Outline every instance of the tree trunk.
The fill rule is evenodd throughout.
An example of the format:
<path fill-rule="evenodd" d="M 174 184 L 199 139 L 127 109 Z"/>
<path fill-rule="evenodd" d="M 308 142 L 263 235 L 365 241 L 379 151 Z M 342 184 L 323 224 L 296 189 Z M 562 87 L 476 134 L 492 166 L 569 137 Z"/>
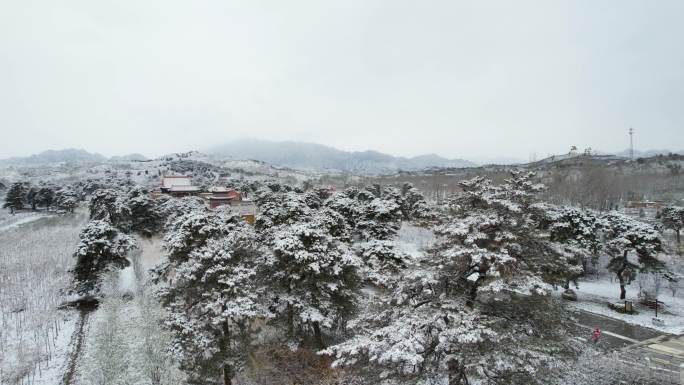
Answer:
<path fill-rule="evenodd" d="M 680 231 L 678 228 L 676 231 L 676 240 L 679 245 L 680 243 Z"/>
<path fill-rule="evenodd" d="M 625 250 L 623 256 L 623 265 L 616 271 L 620 285 L 620 291 L 621 289 L 620 299 L 623 300 L 626 298 L 626 292 L 624 279 L 623 274 L 626 269 L 627 259 L 628 250 Z"/>
<path fill-rule="evenodd" d="M 470 289 L 469 295 L 466 302 L 466 306 L 472 309 L 477 296 L 477 292 L 479 287 L 479 283 L 482 278 L 482 276 L 480 276 L 473 284 Z"/>
<path fill-rule="evenodd" d="M 232 370 L 229 364 L 224 363 L 223 368 L 223 381 L 224 385 L 232 385 Z M 223 338 L 229 345 L 231 338 L 230 327 L 228 321 L 224 321 L 222 326 L 223 332 Z M 224 348 L 222 345 L 221 347 L 222 351 Z M 225 311 L 225 305 L 224 308 Z"/>
<path fill-rule="evenodd" d="M 463 367 L 457 360 L 452 359 L 447 362 L 448 376 L 448 385 L 468 385 L 468 380 L 464 372 Z"/>
<path fill-rule="evenodd" d="M 291 304 L 287 304 L 288 310 L 287 309 L 288 324 L 288 331 L 290 337 L 294 336 L 294 312 Z"/>
<path fill-rule="evenodd" d="M 319 323 L 317 322 L 313 322 L 312 324 L 314 331 L 315 341 L 319 349 L 324 349 L 325 347 L 322 336 Z"/>
<path fill-rule="evenodd" d="M 232 378 L 231 380 L 232 375 L 230 366 L 228 364 L 224 364 L 223 369 L 223 384 L 226 385 L 232 385 Z"/>

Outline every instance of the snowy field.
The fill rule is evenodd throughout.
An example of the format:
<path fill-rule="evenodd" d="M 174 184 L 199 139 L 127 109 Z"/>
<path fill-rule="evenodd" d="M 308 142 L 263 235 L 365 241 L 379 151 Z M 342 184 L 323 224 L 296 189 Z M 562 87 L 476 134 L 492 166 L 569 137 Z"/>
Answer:
<path fill-rule="evenodd" d="M 618 303 L 620 290 L 619 285 L 616 281 L 611 281 L 607 278 L 595 281 L 579 281 L 579 289 L 572 287 L 578 294 L 578 302 L 569 302 L 573 307 L 624 321 L 628 323 L 642 326 L 673 334 L 679 334 L 684 333 L 684 299 L 679 291 L 675 297 L 666 288 L 658 298 L 665 303 L 665 309 L 659 309 L 658 317 L 665 321 L 665 326 L 657 326 L 652 324 L 652 319 L 655 315 L 653 309 L 639 304 L 638 299 L 639 286 L 636 281 L 626 287 L 627 292 L 626 299 L 633 302 L 638 314 L 631 315 L 618 313 L 608 308 L 607 303 L 612 302 Z M 560 297 L 561 288 L 556 292 Z"/>
<path fill-rule="evenodd" d="M 131 253 L 131 265 L 119 272 L 109 274 L 105 279 L 103 290 L 105 295 L 104 299 L 96 311 L 90 315 L 83 350 L 79 354 L 75 367 L 74 382 L 78 384 L 100 384 L 173 385 L 183 383 L 184 376 L 170 360 L 167 349 L 170 343 L 170 334 L 159 327 L 164 313 L 160 305 L 152 294 L 153 288 L 146 286 L 147 273 L 149 269 L 157 264 L 161 257 L 161 239 L 158 237 L 137 239 L 138 248 Z"/>
<path fill-rule="evenodd" d="M 59 377 L 73 329 L 75 317 L 68 312 L 55 311 L 61 302 L 60 290 L 66 286 L 70 278 L 67 270 L 73 265 L 72 257 L 80 229 L 85 219 L 84 214 L 46 217 L 30 213 L 3 220 L 5 230 L 0 233 L 0 384 L 58 384 L 54 381 Z"/>
<path fill-rule="evenodd" d="M 183 383 L 183 375 L 170 360 L 167 351 L 171 336 L 159 328 L 162 315 L 162 310 L 156 299 L 152 298 L 150 291 L 139 291 L 132 297 L 122 297 L 122 291 L 109 289 L 107 295 L 96 312 L 90 316 L 84 349 L 79 356 L 74 377 L 76 384 L 100 384 L 173 385 Z"/>
<path fill-rule="evenodd" d="M 34 211 L 18 212 L 14 214 L 10 214 L 8 210 L 0 210 L 0 233 L 37 220 L 50 215 L 45 213 Z"/>
<path fill-rule="evenodd" d="M 32 212 L 1 219 L 5 230 L 0 232 L 0 333 L 0 384 L 45 385 L 61 385 L 71 357 L 79 314 L 76 310 L 55 310 L 63 299 L 60 294 L 61 289 L 68 286 L 70 278 L 68 270 L 73 264 L 73 254 L 81 227 L 86 221 L 85 212 L 69 216 L 46 216 Z M 112 295 L 86 321 L 84 347 L 75 361 L 74 383 L 100 383 L 104 377 L 121 376 L 122 384 L 174 383 L 180 374 L 168 363 L 165 351 L 169 337 L 159 330 L 161 311 L 158 304 L 150 299 L 143 287 L 147 270 L 159 262 L 162 241 L 158 238 L 138 239 L 138 248 L 131 257 L 135 262 L 115 276 L 117 283 Z M 97 363 L 111 361 L 120 367 L 103 367 Z M 122 359 L 117 362 L 102 359 L 103 354 Z M 120 298 L 123 293 L 133 295 L 126 302 Z M 161 366 L 169 373 L 160 373 Z M 160 382 L 156 382 L 155 376 L 159 376 Z M 146 349 L 139 348 L 144 342 Z"/>

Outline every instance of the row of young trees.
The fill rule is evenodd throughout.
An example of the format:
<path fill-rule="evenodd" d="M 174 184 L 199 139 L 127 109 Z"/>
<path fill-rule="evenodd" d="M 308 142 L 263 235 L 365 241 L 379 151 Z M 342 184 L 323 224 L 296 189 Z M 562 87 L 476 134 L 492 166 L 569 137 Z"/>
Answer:
<path fill-rule="evenodd" d="M 73 212 L 81 198 L 80 194 L 71 185 L 60 186 L 44 183 L 35 186 L 27 182 L 15 182 L 9 188 L 5 196 L 5 200 L 3 204 L 3 208 L 8 208 L 13 213 L 24 209 L 29 206 L 31 210 L 36 210 L 42 208 L 47 211 L 53 208 L 66 212 Z"/>
<path fill-rule="evenodd" d="M 75 270 L 77 282 L 96 282 L 85 289 L 96 290 L 99 272 L 106 266 L 123 266 L 131 232 L 165 232 L 165 260 L 151 273 L 159 286 L 158 297 L 169 314 L 165 324 L 174 334 L 172 348 L 191 384 L 231 383 L 237 373 L 242 373 L 265 338 L 264 328 L 272 331 L 269 343 L 314 350 L 333 358 L 333 365 L 363 375 L 364 381 L 376 383 L 429 383 L 442 379 L 452 384 L 547 384 L 561 378 L 562 369 L 571 366 L 580 349 L 568 336 L 573 327 L 560 304 L 548 295 L 551 287 L 566 285 L 583 273 L 585 262 L 605 249 L 612 257 L 608 267 L 619 276 L 623 288 L 634 272 L 663 269 L 656 255 L 662 248 L 658 234 L 653 228 L 617 213 L 603 214 L 539 203 L 537 197 L 544 187 L 534 182 L 532 174 L 515 172 L 500 186 L 480 177 L 461 182 L 461 191 L 443 207 L 431 208 L 413 186 L 373 186 L 336 192 L 321 188 L 305 191 L 275 182 L 248 186 L 261 212 L 254 227 L 225 209 L 210 211 L 194 198 L 154 201 L 135 188 L 124 193 L 110 190 L 96 191 L 91 201 L 91 222 L 84 231 Z M 434 230 L 440 240 L 421 258 L 400 251 L 395 240 L 402 221 L 411 221 Z"/>

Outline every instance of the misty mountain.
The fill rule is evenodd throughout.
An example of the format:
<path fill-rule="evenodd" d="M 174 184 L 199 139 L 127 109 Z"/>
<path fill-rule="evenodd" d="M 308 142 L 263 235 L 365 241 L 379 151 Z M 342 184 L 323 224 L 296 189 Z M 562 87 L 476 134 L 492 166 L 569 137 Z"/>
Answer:
<path fill-rule="evenodd" d="M 62 150 L 49 150 L 26 157 L 14 157 L 0 160 L 0 163 L 8 165 L 30 166 L 65 163 L 93 163 L 106 162 L 107 158 L 100 154 L 88 152 L 82 149 L 64 149 Z"/>
<path fill-rule="evenodd" d="M 149 159 L 145 156 L 141 154 L 137 153 L 131 153 L 133 154 L 129 154 L 121 156 L 113 156 L 108 160 L 115 162 L 137 161 L 145 161 Z"/>
<path fill-rule="evenodd" d="M 313 170 L 335 170 L 355 173 L 370 174 L 392 173 L 400 170 L 411 171 L 434 167 L 468 167 L 476 165 L 466 160 L 458 159 L 448 159 L 434 154 L 430 154 L 413 157 L 398 157 L 374 151 L 350 152 L 319 144 L 288 141 L 279 142 L 251 139 L 242 139 L 209 149 L 209 153 L 228 159 L 253 159 L 266 162 L 277 166 Z"/>
<path fill-rule="evenodd" d="M 121 156 L 113 156 L 109 158 L 97 153 L 91 153 L 82 149 L 65 149 L 61 150 L 49 150 L 36 154 L 25 157 L 13 157 L 5 159 L 0 159 L 0 164 L 6 165 L 23 166 L 29 166 L 52 165 L 63 163 L 76 163 L 80 164 L 85 163 L 102 163 L 110 161 L 115 162 L 142 161 L 149 159 L 143 155 L 138 153 L 134 153 Z"/>

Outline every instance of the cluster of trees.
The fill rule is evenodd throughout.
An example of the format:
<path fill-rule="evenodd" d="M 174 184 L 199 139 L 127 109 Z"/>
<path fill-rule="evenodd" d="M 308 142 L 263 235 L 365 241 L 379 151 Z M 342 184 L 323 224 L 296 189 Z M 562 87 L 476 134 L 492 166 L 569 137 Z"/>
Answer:
<path fill-rule="evenodd" d="M 560 306 L 547 296 L 550 285 L 559 284 L 577 269 L 563 253 L 559 253 L 539 229 L 538 220 L 540 207 L 535 206 L 534 196 L 542 189 L 540 185 L 532 183 L 528 174 L 515 174 L 502 185 L 494 186 L 489 180 L 479 177 L 461 183 L 462 192 L 453 198 L 435 227 L 439 240 L 424 260 L 412 261 L 413 265 L 398 268 L 399 280 L 375 300 L 373 309 L 355 319 L 353 336 L 324 351 L 335 358 L 334 365 L 356 368 L 378 383 L 420 383 L 443 378 L 450 384 L 466 384 L 475 381 L 485 384 L 521 384 L 552 383 L 555 373 L 544 368 L 562 367 L 565 359 L 572 358 L 577 352 L 565 333 L 571 329 Z"/>
<path fill-rule="evenodd" d="M 464 384 L 477 380 L 484 384 L 549 383 L 580 351 L 567 334 L 573 329 L 560 304 L 548 296 L 550 287 L 567 284 L 582 274 L 586 263 L 604 249 L 613 257 L 609 266 L 621 277 L 628 268 L 631 272 L 661 269 L 657 231 L 625 216 L 540 204 L 537 197 L 544 187 L 534 182 L 532 174 L 516 173 L 499 186 L 481 177 L 462 182 L 461 191 L 445 206 L 433 211 L 414 187 L 371 186 L 335 192 L 325 189 L 300 190 L 274 182 L 253 191 L 261 212 L 254 229 L 226 212 L 191 212 L 177 218 L 167 236 L 167 261 L 156 270 L 156 277 L 169 285 L 159 292 L 176 334 L 174 348 L 193 382 L 228 382 L 243 368 L 258 345 L 259 325 L 277 329 L 283 345 L 311 348 L 334 358 L 334 365 L 363 374 L 365 380 L 414 383 L 443 377 L 451 384 Z M 402 221 L 413 221 L 434 229 L 440 240 L 423 259 L 416 259 L 398 249 L 395 238 Z"/>
<path fill-rule="evenodd" d="M 682 199 L 681 192 L 684 188 L 684 175 L 677 161 L 679 156 L 669 156 L 648 158 L 645 163 L 604 160 L 580 157 L 549 164 L 526 165 L 535 170 L 547 188 L 542 195 L 543 200 L 550 203 L 583 207 L 604 211 L 620 208 L 628 201 L 643 200 L 677 201 Z M 367 179 L 366 183 L 376 182 L 386 184 L 390 184 L 408 180 L 414 183 L 431 200 L 440 202 L 451 194 L 459 191 L 458 181 L 478 176 L 485 176 L 497 182 L 504 180 L 512 166 L 488 165 L 480 168 L 451 169 L 417 173 L 405 173 L 389 176 L 380 176 Z M 346 176 L 326 176 L 320 179 L 341 185 L 355 183 Z"/>
<path fill-rule="evenodd" d="M 680 233 L 682 228 L 684 228 L 684 207 L 672 206 L 666 206 L 659 212 L 658 216 L 664 229 L 675 231 L 677 244 L 681 244 Z"/>
<path fill-rule="evenodd" d="M 609 258 L 607 269 L 615 274 L 620 286 L 620 299 L 625 299 L 626 293 L 626 286 L 633 280 L 639 272 L 648 273 L 657 273 L 667 277 L 671 276 L 666 270 L 665 265 L 658 257 L 664 250 L 661 234 L 656 227 L 615 211 L 601 212 L 580 209 L 571 207 L 547 206 L 546 220 L 551 239 L 562 242 L 566 248 L 582 266 L 582 274 L 586 272 L 588 261 L 595 266 L 598 262 L 599 252 L 605 252 Z M 569 288 L 568 282 L 565 287 Z"/>
<path fill-rule="evenodd" d="M 90 204 L 91 220 L 82 233 L 75 276 L 89 290 L 96 290 L 99 271 L 126 265 L 125 254 L 134 245 L 128 234 L 165 232 L 165 259 L 151 273 L 159 288 L 157 295 L 167 313 L 166 327 L 173 332 L 172 349 L 191 384 L 230 383 L 253 361 L 255 352 L 262 346 L 275 344 L 295 350 L 310 349 L 332 358 L 334 367 L 346 367 L 348 372 L 362 374 L 365 381 L 376 383 L 424 383 L 438 379 L 454 384 L 547 384 L 561 379 L 562 368 L 571 365 L 581 349 L 569 334 L 573 328 L 560 303 L 549 296 L 550 288 L 569 285 L 602 250 L 612 256 L 608 268 L 619 277 L 622 292 L 637 271 L 660 271 L 664 267 L 657 257 L 663 246 L 655 228 L 614 212 L 602 213 L 541 203 L 538 197 L 544 188 L 531 173 L 514 172 L 500 185 L 480 176 L 460 183 L 460 191 L 441 207 L 431 207 L 413 185 L 354 187 L 339 191 L 322 188 L 304 190 L 276 182 L 245 184 L 261 211 L 254 227 L 226 209 L 209 210 L 194 198 L 151 200 L 141 188 L 95 191 Z M 433 230 L 439 239 L 421 258 L 403 252 L 398 246 L 396 234 L 405 220 Z"/>
<path fill-rule="evenodd" d="M 82 296 L 96 296 L 99 292 L 103 273 L 109 270 L 123 268 L 130 264 L 127 254 L 136 247 L 134 235 L 150 236 L 160 231 L 167 212 L 176 211 L 173 206 L 178 204 L 177 201 L 166 198 L 153 199 L 145 188 L 139 186 L 127 187 L 120 189 L 105 188 L 95 190 L 91 195 L 89 203 L 90 219 L 80 232 L 80 241 L 74 255 L 76 262 L 72 271 L 74 279 L 72 290 Z M 204 207 L 197 202 L 194 207 Z"/>
<path fill-rule="evenodd" d="M 163 283 L 158 295 L 169 314 L 167 324 L 175 333 L 173 348 L 191 383 L 212 383 L 219 380 L 228 385 L 255 351 L 256 336 L 264 325 L 278 330 L 278 344 L 322 349 L 339 338 L 339 331 L 346 329 L 346 323 L 356 311 L 361 287 L 372 280 L 361 272 L 380 269 L 367 269 L 372 258 L 375 264 L 391 260 L 397 254 L 389 240 L 395 236 L 403 218 L 430 217 L 426 203 L 411 185 L 402 188 L 371 186 L 365 189 L 349 189 L 339 193 L 320 188 L 305 191 L 274 182 L 251 186 L 261 211 L 255 227 L 250 226 L 241 218 L 225 210 L 209 211 L 185 205 L 186 212 L 169 221 L 166 238 L 166 259 L 154 272 L 155 281 Z M 374 247 L 352 248 L 353 242 L 384 242 Z"/>
<path fill-rule="evenodd" d="M 29 207 L 32 211 L 41 208 L 45 210 L 56 209 L 65 212 L 72 212 L 81 200 L 81 195 L 77 189 L 70 185 L 58 186 L 46 183 L 41 183 L 35 186 L 27 182 L 16 182 L 11 184 L 5 196 L 3 207 L 8 209 L 13 213 Z"/>

